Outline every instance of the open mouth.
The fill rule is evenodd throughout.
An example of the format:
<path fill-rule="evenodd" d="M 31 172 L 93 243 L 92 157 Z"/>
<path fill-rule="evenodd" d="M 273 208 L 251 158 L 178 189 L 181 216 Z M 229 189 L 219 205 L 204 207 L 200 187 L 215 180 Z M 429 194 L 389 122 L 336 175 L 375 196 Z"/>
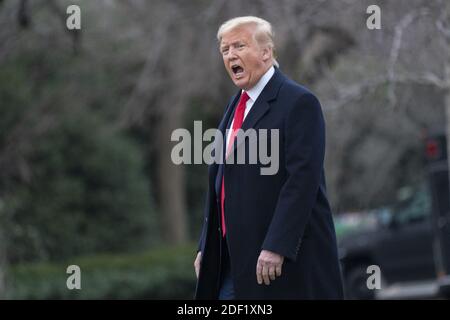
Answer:
<path fill-rule="evenodd" d="M 235 64 L 231 66 L 232 71 L 234 75 L 238 77 L 242 75 L 244 71 L 244 69 L 239 65 Z"/>

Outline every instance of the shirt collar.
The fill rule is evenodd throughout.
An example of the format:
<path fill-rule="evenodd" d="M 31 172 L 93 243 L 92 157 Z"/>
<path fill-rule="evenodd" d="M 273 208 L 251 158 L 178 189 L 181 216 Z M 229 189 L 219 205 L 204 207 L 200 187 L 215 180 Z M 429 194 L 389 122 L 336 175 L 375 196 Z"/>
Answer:
<path fill-rule="evenodd" d="M 262 91 L 273 75 L 275 71 L 273 66 L 271 66 L 261 78 L 255 86 L 250 89 L 246 91 L 248 95 L 253 102 L 256 101 L 256 100 Z"/>

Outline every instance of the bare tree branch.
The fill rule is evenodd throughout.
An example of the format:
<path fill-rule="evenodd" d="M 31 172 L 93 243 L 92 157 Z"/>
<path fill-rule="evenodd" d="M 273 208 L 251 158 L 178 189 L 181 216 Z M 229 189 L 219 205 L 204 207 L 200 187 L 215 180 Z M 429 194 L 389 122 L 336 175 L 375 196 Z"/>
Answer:
<path fill-rule="evenodd" d="M 450 39 L 450 27 L 446 27 L 444 24 L 445 22 L 441 20 L 437 20 L 436 22 L 436 26 L 439 31 L 446 37 Z"/>
<path fill-rule="evenodd" d="M 324 103 L 324 109 L 330 111 L 334 110 L 361 99 L 365 96 L 372 93 L 381 86 L 393 83 L 396 84 L 407 84 L 430 85 L 443 90 L 447 90 L 449 85 L 446 80 L 440 78 L 431 72 L 420 75 L 396 75 L 392 78 L 385 75 L 365 80 L 355 85 L 346 87 L 346 88 L 339 90 L 339 97 L 336 102 Z"/>
<path fill-rule="evenodd" d="M 395 66 L 398 59 L 402 43 L 403 35 L 404 32 L 414 20 L 422 16 L 429 14 L 429 10 L 426 8 L 421 8 L 421 9 L 413 11 L 404 16 L 396 26 L 394 36 L 393 42 L 390 53 L 390 56 L 387 69 L 388 79 L 391 80 L 389 84 L 388 93 L 388 98 L 391 103 L 391 105 L 395 105 L 396 101 L 395 90 L 395 86 L 396 82 L 392 80 L 395 79 Z"/>
<path fill-rule="evenodd" d="M 226 2 L 226 0 L 215 0 L 217 1 L 212 1 L 210 6 L 203 12 L 203 16 L 205 20 L 210 21 L 215 18 L 216 18 L 218 14 L 223 8 Z"/>
<path fill-rule="evenodd" d="M 450 41 L 450 25 L 449 21 L 450 15 L 450 9 L 448 3 L 444 5 L 448 6 L 443 8 L 445 9 L 443 10 L 442 10 L 440 15 L 438 19 L 436 19 L 435 25 L 439 32 L 449 41 Z M 442 1 L 440 1 L 441 6 L 442 5 Z"/>
<path fill-rule="evenodd" d="M 19 4 L 19 7 L 17 16 L 19 25 L 23 28 L 29 28 L 31 21 L 31 19 L 28 6 L 28 0 L 21 0 Z"/>
<path fill-rule="evenodd" d="M 153 95 L 156 89 L 159 85 L 160 81 L 154 77 L 154 73 L 160 61 L 163 57 L 164 48 L 169 38 L 165 36 L 166 29 L 168 25 L 168 19 L 166 19 L 164 25 L 161 25 L 159 29 L 155 31 L 154 39 L 159 39 L 159 41 L 152 41 L 153 45 L 149 49 L 146 60 L 131 94 L 126 103 L 122 113 L 119 118 L 120 120 L 119 127 L 125 127 L 131 124 L 144 119 L 145 108 L 141 106 L 149 101 L 149 97 Z"/>
<path fill-rule="evenodd" d="M 73 52 L 74 54 L 78 54 L 80 50 L 81 40 L 81 30 L 68 30 L 66 27 L 66 21 L 67 17 L 65 11 L 53 0 L 47 0 L 47 4 L 51 10 L 55 13 L 61 22 L 68 35 L 72 38 L 72 44 Z"/>

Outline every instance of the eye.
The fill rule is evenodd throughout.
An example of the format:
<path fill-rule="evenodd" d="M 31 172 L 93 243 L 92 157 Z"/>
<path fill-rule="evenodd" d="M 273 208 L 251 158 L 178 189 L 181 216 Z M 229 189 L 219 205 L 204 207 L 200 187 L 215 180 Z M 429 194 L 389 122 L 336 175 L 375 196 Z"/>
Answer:
<path fill-rule="evenodd" d="M 229 49 L 227 48 L 223 48 L 221 51 L 223 55 L 226 55 L 228 53 Z"/>

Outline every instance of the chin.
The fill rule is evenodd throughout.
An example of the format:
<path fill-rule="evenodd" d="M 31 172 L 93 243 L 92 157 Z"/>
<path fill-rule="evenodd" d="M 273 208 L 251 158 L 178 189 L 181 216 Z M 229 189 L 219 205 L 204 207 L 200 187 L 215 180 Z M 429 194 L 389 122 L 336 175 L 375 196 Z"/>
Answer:
<path fill-rule="evenodd" d="M 242 82 L 238 81 L 235 81 L 234 84 L 238 87 L 242 89 L 242 85 L 243 86 Z"/>
<path fill-rule="evenodd" d="M 248 82 L 244 79 L 238 79 L 240 80 L 233 79 L 234 84 L 238 87 L 243 90 L 247 90 Z"/>

